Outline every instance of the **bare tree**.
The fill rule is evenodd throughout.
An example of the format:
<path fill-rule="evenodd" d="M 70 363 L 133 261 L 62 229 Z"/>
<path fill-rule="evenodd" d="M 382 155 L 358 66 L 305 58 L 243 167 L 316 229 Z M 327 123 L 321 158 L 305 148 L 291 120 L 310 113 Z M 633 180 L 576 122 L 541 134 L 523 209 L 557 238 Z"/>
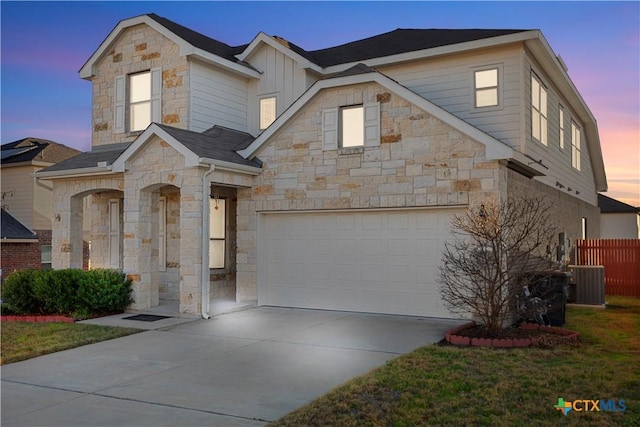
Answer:
<path fill-rule="evenodd" d="M 489 334 L 498 335 L 512 315 L 524 286 L 528 286 L 535 277 L 531 272 L 545 272 L 559 268 L 552 255 L 557 231 L 551 217 L 551 206 L 541 198 L 511 198 L 500 204 L 488 202 L 478 207 L 470 207 L 465 214 L 455 216 L 452 221 L 453 240 L 445 244 L 439 278 L 441 296 L 446 306 L 454 313 L 472 314 L 487 330 Z"/>

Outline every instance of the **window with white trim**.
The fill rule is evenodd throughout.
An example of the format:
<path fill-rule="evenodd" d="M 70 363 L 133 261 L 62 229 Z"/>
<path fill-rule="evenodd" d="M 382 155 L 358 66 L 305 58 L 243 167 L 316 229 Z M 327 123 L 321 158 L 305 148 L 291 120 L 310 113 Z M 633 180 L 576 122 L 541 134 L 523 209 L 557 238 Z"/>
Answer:
<path fill-rule="evenodd" d="M 214 269 L 221 268 L 225 268 L 226 238 L 226 206 L 225 199 L 211 198 L 210 201 L 210 208 L 209 235 L 210 239 L 209 254 L 209 268 Z"/>
<path fill-rule="evenodd" d="M 580 129 L 573 121 L 571 124 L 571 133 L 572 155 L 572 167 L 580 172 L 581 169 L 581 133 Z"/>
<path fill-rule="evenodd" d="M 340 130 L 339 147 L 347 147 L 364 146 L 364 109 L 362 105 L 358 106 L 342 107 L 340 110 Z"/>
<path fill-rule="evenodd" d="M 161 99 L 162 77 L 160 68 L 154 68 L 150 70 L 128 75 L 117 76 L 115 80 L 114 95 L 114 133 L 135 132 L 144 130 L 153 122 L 161 122 Z"/>
<path fill-rule="evenodd" d="M 531 89 L 532 123 L 532 137 L 544 145 L 547 146 L 547 90 L 541 83 L 533 73 L 531 79 Z"/>
<path fill-rule="evenodd" d="M 475 103 L 475 107 L 478 108 L 492 106 L 496 106 L 499 104 L 498 83 L 498 69 L 493 67 L 492 69 L 480 70 L 474 72 Z"/>
<path fill-rule="evenodd" d="M 380 143 L 380 107 L 378 102 L 343 107 L 326 109 L 322 111 L 322 138 L 324 150 L 334 150 L 340 148 L 378 146 Z"/>
<path fill-rule="evenodd" d="M 559 106 L 559 145 L 560 149 L 564 150 L 565 131 L 564 124 L 564 109 L 560 104 Z"/>
<path fill-rule="evenodd" d="M 277 100 L 275 96 L 273 97 L 268 97 L 260 98 L 259 103 L 259 112 L 260 130 L 263 130 L 270 126 L 276 118 L 276 114 Z"/>

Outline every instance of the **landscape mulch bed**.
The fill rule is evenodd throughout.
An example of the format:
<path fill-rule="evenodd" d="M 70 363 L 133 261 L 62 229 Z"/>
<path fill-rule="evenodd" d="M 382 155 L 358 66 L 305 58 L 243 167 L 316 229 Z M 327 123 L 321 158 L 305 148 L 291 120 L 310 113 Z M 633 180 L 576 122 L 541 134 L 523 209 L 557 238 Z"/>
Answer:
<path fill-rule="evenodd" d="M 453 345 L 493 347 L 503 348 L 520 347 L 534 347 L 551 348 L 560 345 L 579 345 L 579 338 L 577 332 L 562 328 L 545 326 L 534 324 L 524 323 L 517 327 L 506 328 L 498 334 L 492 334 L 484 327 L 473 323 L 469 323 L 449 330 L 445 335 L 445 342 Z"/>

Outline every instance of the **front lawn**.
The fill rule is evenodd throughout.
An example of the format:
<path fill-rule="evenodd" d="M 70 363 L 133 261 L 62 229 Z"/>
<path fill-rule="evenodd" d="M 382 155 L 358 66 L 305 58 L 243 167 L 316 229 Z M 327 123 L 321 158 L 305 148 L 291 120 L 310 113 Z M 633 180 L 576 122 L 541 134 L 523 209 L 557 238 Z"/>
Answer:
<path fill-rule="evenodd" d="M 640 426 L 640 298 L 607 297 L 607 309 L 568 307 L 566 328 L 579 331 L 582 345 L 557 347 L 553 349 L 509 349 L 461 348 L 449 346 L 431 345 L 394 359 L 382 367 L 353 380 L 279 420 L 272 426 L 394 426 L 443 425 L 530 426 L 534 425 L 603 426 Z M 613 400 L 626 405 L 626 411 L 571 411 L 565 416 L 554 408 L 560 397 L 566 402 L 581 400 Z M 577 408 L 583 408 L 586 404 L 580 403 Z"/>
<path fill-rule="evenodd" d="M 1 351 L 0 364 L 7 364 L 46 354 L 120 337 L 142 331 L 137 329 L 74 323 L 43 323 L 3 322 L 1 334 Z"/>

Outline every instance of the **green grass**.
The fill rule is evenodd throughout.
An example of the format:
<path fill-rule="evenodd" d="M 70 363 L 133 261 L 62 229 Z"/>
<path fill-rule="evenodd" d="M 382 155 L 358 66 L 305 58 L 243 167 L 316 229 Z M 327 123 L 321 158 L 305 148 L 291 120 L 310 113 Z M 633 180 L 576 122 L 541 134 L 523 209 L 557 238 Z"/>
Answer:
<path fill-rule="evenodd" d="M 7 364 L 46 354 L 133 334 L 142 331 L 137 329 L 74 323 L 39 323 L 3 322 L 1 333 L 1 351 L 0 364 Z"/>
<path fill-rule="evenodd" d="M 636 426 L 640 425 L 640 298 L 608 297 L 609 306 L 605 309 L 568 307 L 566 328 L 579 331 L 582 343 L 578 346 L 560 346 L 553 349 L 507 349 L 465 348 L 431 345 L 394 359 L 382 367 L 355 379 L 275 422 L 271 426 L 438 426 Z M 569 412 L 566 417 L 553 408 L 560 396 L 566 401 L 606 399 L 626 400 L 626 412 Z"/>

